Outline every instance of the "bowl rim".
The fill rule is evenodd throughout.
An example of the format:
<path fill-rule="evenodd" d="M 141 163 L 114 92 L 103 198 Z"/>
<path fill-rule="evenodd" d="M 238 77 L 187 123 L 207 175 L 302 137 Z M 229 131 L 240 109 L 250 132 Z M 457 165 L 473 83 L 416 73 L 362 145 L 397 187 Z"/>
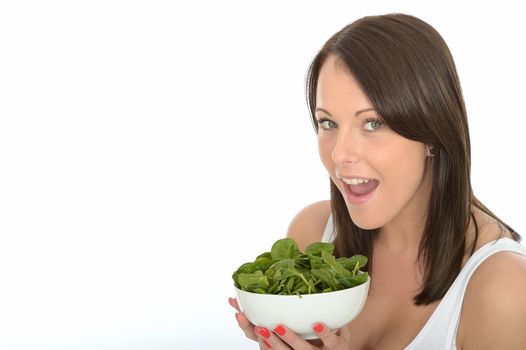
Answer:
<path fill-rule="evenodd" d="M 338 293 L 345 293 L 351 290 L 356 290 L 360 287 L 364 288 L 365 286 L 370 284 L 370 276 L 369 274 L 367 280 L 363 283 L 359 285 L 339 290 L 329 292 L 325 292 L 306 294 L 281 295 L 279 294 L 265 294 L 252 292 L 243 290 L 239 288 L 234 284 L 234 287 L 237 292 L 245 293 L 251 295 L 256 295 L 268 297 L 277 297 L 282 298 L 286 297 L 293 298 L 301 298 L 318 296 L 323 295 L 334 295 Z"/>

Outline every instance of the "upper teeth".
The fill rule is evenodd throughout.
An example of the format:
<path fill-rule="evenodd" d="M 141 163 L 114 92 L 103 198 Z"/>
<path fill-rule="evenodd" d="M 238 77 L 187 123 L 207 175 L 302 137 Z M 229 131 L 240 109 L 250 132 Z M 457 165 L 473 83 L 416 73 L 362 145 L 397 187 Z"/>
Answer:
<path fill-rule="evenodd" d="M 351 178 L 353 179 L 341 178 L 343 179 L 341 180 L 350 185 L 356 185 L 364 183 L 367 183 L 371 180 L 365 179 L 361 179 Z"/>

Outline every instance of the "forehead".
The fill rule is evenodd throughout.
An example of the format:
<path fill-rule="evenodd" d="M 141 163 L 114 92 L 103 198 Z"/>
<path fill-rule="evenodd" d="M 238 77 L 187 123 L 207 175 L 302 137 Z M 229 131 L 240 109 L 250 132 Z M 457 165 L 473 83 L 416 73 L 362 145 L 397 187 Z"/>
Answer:
<path fill-rule="evenodd" d="M 330 55 L 323 64 L 320 71 L 317 84 L 316 99 L 316 106 L 323 108 L 335 113 L 350 113 L 356 110 L 373 107 L 370 103 L 357 82 L 341 60 L 334 55 Z"/>

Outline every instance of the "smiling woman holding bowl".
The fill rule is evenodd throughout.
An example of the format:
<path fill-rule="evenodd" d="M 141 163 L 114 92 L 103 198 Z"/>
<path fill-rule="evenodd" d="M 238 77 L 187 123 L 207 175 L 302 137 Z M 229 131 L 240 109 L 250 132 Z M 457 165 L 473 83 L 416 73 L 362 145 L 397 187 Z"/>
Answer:
<path fill-rule="evenodd" d="M 470 176 L 471 161 L 468 122 L 460 85 L 453 59 L 445 42 L 436 30 L 420 19 L 402 13 L 362 18 L 340 30 L 327 41 L 311 64 L 307 79 L 307 97 L 318 140 L 320 157 L 330 176 L 331 200 L 312 204 L 300 211 L 290 224 L 288 236 L 296 240 L 301 250 L 315 241 L 334 242 L 336 255 L 341 257 L 361 254 L 370 258 L 365 268 L 371 277 L 368 296 L 361 314 L 334 333 L 321 323 L 312 324 L 320 340 L 315 343 L 302 339 L 283 324 L 269 330 L 249 324 L 234 298 L 229 301 L 237 310 L 236 319 L 246 336 L 259 342 L 261 349 L 330 349 L 334 350 L 453 349 L 526 349 L 526 297 L 526 250 L 518 243 L 520 236 L 479 201 L 473 193 Z"/>

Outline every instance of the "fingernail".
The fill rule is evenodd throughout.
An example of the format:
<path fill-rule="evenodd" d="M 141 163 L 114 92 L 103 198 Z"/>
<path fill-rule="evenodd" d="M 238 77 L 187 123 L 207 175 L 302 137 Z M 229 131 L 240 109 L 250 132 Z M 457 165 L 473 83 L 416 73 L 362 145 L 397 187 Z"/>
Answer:
<path fill-rule="evenodd" d="M 274 327 L 274 333 L 275 331 L 278 335 L 282 336 L 285 335 L 285 329 L 282 325 L 278 325 L 275 329 Z"/>
<path fill-rule="evenodd" d="M 271 345 L 265 340 L 263 338 L 263 344 L 269 349 L 271 349 Z"/>
<path fill-rule="evenodd" d="M 321 333 L 324 329 L 323 325 L 320 323 L 316 323 L 313 328 L 317 333 Z"/>
<path fill-rule="evenodd" d="M 235 313 L 235 317 L 238 323 L 239 323 L 241 318 L 241 314 L 239 313 Z"/>
<path fill-rule="evenodd" d="M 268 339 L 270 337 L 270 333 L 267 328 L 261 327 L 257 327 L 257 333 L 261 335 L 263 338 Z"/>

